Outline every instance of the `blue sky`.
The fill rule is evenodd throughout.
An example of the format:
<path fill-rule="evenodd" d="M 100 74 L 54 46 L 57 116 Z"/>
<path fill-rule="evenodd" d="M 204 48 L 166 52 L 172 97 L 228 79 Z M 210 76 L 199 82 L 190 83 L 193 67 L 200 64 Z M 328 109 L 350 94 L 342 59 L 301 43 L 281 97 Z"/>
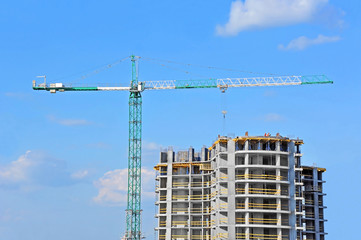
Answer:
<path fill-rule="evenodd" d="M 179 149 L 207 147 L 223 131 L 221 110 L 228 110 L 225 132 L 242 136 L 246 130 L 252 135 L 262 135 L 266 132 L 304 139 L 303 162 L 327 168 L 325 175 L 328 208 L 326 212 L 328 239 L 358 239 L 358 230 L 361 225 L 356 213 L 361 211 L 358 200 L 361 196 L 359 189 L 361 167 L 357 141 L 360 135 L 361 101 L 360 65 L 361 55 L 361 1 L 321 0 L 301 0 L 191 1 L 85 1 L 28 1 L 3 1 L 0 10 L 1 41 L 0 48 L 0 63 L 2 76 L 0 94 L 0 240 L 32 239 L 36 240 L 59 239 L 118 239 L 124 231 L 127 155 L 128 113 L 128 94 L 124 92 L 88 92 L 53 94 L 32 91 L 30 83 L 36 76 L 46 74 L 49 81 L 69 83 L 114 83 L 126 85 L 130 79 L 130 62 L 126 61 L 96 75 L 91 74 L 95 70 L 132 54 L 144 57 L 140 62 L 140 80 L 195 79 L 202 77 L 247 77 L 270 74 L 289 75 L 325 74 L 336 83 L 332 85 L 230 89 L 223 95 L 216 89 L 200 90 L 152 91 L 143 93 L 143 174 L 144 182 L 143 207 L 144 233 L 148 240 L 153 237 L 154 220 L 153 167 L 158 161 L 159 149 L 172 145 Z M 145 57 L 194 64 L 190 66 L 165 62 L 167 68 Z M 235 69 L 240 71 L 209 70 L 196 65 Z"/>

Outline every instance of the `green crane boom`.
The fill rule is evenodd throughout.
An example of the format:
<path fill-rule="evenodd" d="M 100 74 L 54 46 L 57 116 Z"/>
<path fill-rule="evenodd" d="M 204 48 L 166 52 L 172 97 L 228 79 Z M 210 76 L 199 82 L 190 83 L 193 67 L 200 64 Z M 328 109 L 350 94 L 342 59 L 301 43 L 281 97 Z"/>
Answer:
<path fill-rule="evenodd" d="M 126 229 L 125 238 L 129 240 L 139 240 L 142 238 L 141 229 L 141 151 L 142 116 L 142 98 L 141 93 L 145 90 L 187 89 L 206 88 L 218 88 L 222 90 L 232 87 L 276 86 L 302 85 L 309 84 L 333 84 L 325 75 L 299 76 L 264 77 L 242 78 L 207 79 L 191 80 L 173 80 L 151 81 L 138 82 L 138 61 L 139 57 L 131 56 L 132 68 L 132 78 L 129 86 L 108 86 L 104 87 L 100 86 L 75 86 L 71 84 L 55 83 L 47 84 L 46 82 L 38 84 L 33 80 L 33 89 L 50 91 L 52 93 L 70 91 L 130 91 L 129 102 L 129 135 L 128 158 L 128 188 L 126 218 Z"/>

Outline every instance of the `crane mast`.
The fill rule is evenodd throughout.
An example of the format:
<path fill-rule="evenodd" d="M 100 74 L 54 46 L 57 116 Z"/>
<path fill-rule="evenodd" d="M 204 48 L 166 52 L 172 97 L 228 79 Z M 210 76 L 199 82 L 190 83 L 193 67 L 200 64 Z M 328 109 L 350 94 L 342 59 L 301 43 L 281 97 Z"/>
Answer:
<path fill-rule="evenodd" d="M 131 56 L 132 66 L 132 78 L 129 99 L 129 135 L 128 158 L 128 193 L 127 198 L 126 221 L 126 230 L 125 237 L 126 239 L 135 240 L 141 239 L 141 147 L 142 143 L 141 139 L 142 127 L 142 98 L 141 93 L 142 89 L 138 87 L 138 60 L 136 56 Z"/>
<path fill-rule="evenodd" d="M 52 93 L 70 91 L 129 91 L 129 118 L 128 173 L 128 189 L 126 215 L 126 231 L 124 237 L 127 240 L 139 240 L 143 237 L 141 231 L 141 174 L 142 118 L 142 97 L 141 93 L 146 90 L 193 89 L 218 88 L 224 91 L 228 88 L 239 87 L 279 86 L 290 86 L 310 84 L 332 84 L 333 82 L 323 75 L 299 76 L 263 77 L 241 78 L 206 79 L 192 80 L 172 80 L 152 81 L 138 82 L 138 67 L 139 57 L 132 55 L 130 57 L 132 65 L 132 78 L 129 86 L 113 86 L 109 87 L 93 86 L 74 86 L 70 84 L 56 83 L 47 84 L 44 75 L 44 83 L 38 84 L 33 80 L 33 90 L 45 90 Z"/>

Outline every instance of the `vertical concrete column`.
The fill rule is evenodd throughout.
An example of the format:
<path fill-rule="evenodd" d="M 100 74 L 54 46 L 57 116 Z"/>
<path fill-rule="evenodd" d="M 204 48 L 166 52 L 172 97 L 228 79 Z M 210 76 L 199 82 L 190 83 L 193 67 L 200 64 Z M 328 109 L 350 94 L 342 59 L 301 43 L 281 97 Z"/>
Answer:
<path fill-rule="evenodd" d="M 200 219 L 202 228 L 204 225 L 205 217 L 204 215 L 206 211 L 205 208 L 206 210 L 205 206 L 206 206 L 204 201 L 202 201 L 201 206 L 202 215 Z M 206 192 L 205 193 L 204 182 L 204 176 L 202 171 L 201 183 L 202 185 L 202 196 L 205 196 Z M 200 230 L 201 239 L 203 239 L 203 227 L 201 231 Z"/>
<path fill-rule="evenodd" d="M 249 166 L 250 162 L 249 157 L 249 153 L 246 153 L 245 156 L 245 174 L 249 174 Z M 245 230 L 245 239 L 248 240 L 249 240 L 250 227 L 246 227 Z M 245 225 L 249 226 L 249 212 L 246 212 L 245 217 Z M 247 195 L 249 194 L 249 184 L 248 181 L 245 185 L 245 190 L 244 194 Z M 249 197 L 246 197 L 245 200 L 245 209 L 248 209 L 249 199 Z M 249 140 L 245 141 L 245 151 L 248 151 L 249 149 Z"/>
<path fill-rule="evenodd" d="M 282 229 L 281 228 L 277 228 L 277 240 L 282 240 Z"/>
<path fill-rule="evenodd" d="M 220 234 L 221 230 L 220 232 L 219 221 L 221 217 L 219 209 L 220 205 L 220 199 L 218 193 L 215 197 L 215 208 L 216 212 L 215 217 L 215 225 L 214 238 L 217 239 L 218 234 Z M 220 168 L 220 155 L 215 155 L 216 157 L 216 170 L 217 168 L 216 174 L 216 178 L 217 180 L 216 183 L 214 191 L 219 193 L 220 189 Z M 219 147 L 217 143 L 216 148 Z"/>
<path fill-rule="evenodd" d="M 247 151 L 249 150 L 249 140 L 247 140 L 245 141 L 244 150 Z"/>
<path fill-rule="evenodd" d="M 245 217 L 245 223 L 247 226 L 245 229 L 245 239 L 248 240 L 250 239 L 250 234 L 249 236 L 250 232 L 250 228 L 248 227 L 249 223 L 249 212 L 246 212 Z"/>
<path fill-rule="evenodd" d="M 280 150 L 280 141 L 277 141 L 276 143 L 276 147 L 275 149 L 278 153 Z"/>
<path fill-rule="evenodd" d="M 282 232 L 281 228 L 282 222 L 282 217 L 281 213 L 277 213 L 277 221 L 278 219 L 277 226 L 278 224 L 277 233 L 278 237 L 277 235 L 278 240 L 281 240 L 282 238 Z M 277 205 L 277 210 L 281 210 L 281 198 L 277 198 L 276 201 Z M 281 189 L 281 185 L 282 184 L 278 183 L 276 185 L 277 190 L 282 194 Z M 276 170 L 276 175 L 279 176 L 280 176 L 280 169 L 278 168 Z M 276 166 L 278 167 L 280 166 Z"/>
<path fill-rule="evenodd" d="M 290 230 L 290 240 L 296 240 L 297 236 L 296 235 L 296 205 L 295 194 L 296 196 L 295 187 L 295 157 L 294 155 L 295 151 L 295 146 L 294 142 L 290 142 L 289 145 L 289 153 L 288 157 L 289 163 L 289 171 L 288 171 L 290 186 L 289 185 L 290 207 L 290 213 L 289 220 L 291 229 Z"/>
<path fill-rule="evenodd" d="M 184 227 L 188 229 L 187 230 L 188 239 L 191 239 L 190 226 L 192 220 L 191 209 L 191 202 L 190 198 L 186 201 L 188 205 L 188 224 L 188 225 Z M 186 177 L 189 183 L 187 191 L 189 196 L 191 195 L 191 191 L 192 187 L 191 188 L 192 176 L 192 165 L 189 165 L 189 173 L 187 177 Z M 189 155 L 189 161 L 191 161 L 191 160 L 190 156 L 193 155 L 190 147 L 188 157 Z"/>
<path fill-rule="evenodd" d="M 194 156 L 194 148 L 190 147 L 188 153 L 188 161 L 191 162 L 193 160 Z"/>
<path fill-rule="evenodd" d="M 276 177 L 278 183 L 276 184 L 276 188 L 281 194 L 281 185 L 278 181 L 282 179 L 280 179 L 281 174 L 280 167 L 280 154 L 276 154 L 275 159 L 276 157 L 276 171 L 275 173 L 277 177 Z M 282 239 L 282 232 L 280 226 L 281 228 L 282 222 L 282 215 L 279 213 L 277 213 L 277 220 L 278 220 L 277 224 L 279 228 L 277 230 L 278 239 Z M 277 210 L 281 210 L 281 198 L 277 198 L 276 201 L 277 206 Z M 276 152 L 279 151 L 280 147 L 280 142 L 276 142 Z"/>
<path fill-rule="evenodd" d="M 235 195 L 235 143 L 233 140 L 229 140 L 227 144 L 228 154 L 228 167 L 227 165 L 228 171 L 228 239 L 236 239 L 235 224 L 236 217 L 235 212 L 236 208 Z"/>
<path fill-rule="evenodd" d="M 277 233 L 277 238 L 278 240 L 282 240 L 282 227 L 281 229 L 282 221 L 282 214 L 278 213 L 277 214 L 277 221 L 278 219 L 277 226 L 278 224 Z M 279 176 L 281 176 L 280 165 L 280 158 L 281 158 L 280 154 L 276 154 L 276 176 L 281 180 Z M 276 201 L 277 206 L 277 210 L 281 210 L 282 208 L 281 204 L 282 204 L 281 198 L 277 198 Z M 276 152 L 280 152 L 280 141 L 276 142 Z M 276 185 L 277 190 L 281 192 L 281 185 L 282 184 L 278 183 Z"/>
<path fill-rule="evenodd" d="M 211 152 L 212 153 L 210 159 L 212 163 L 212 168 L 213 168 L 215 173 L 213 179 L 213 174 L 210 181 L 215 180 L 215 184 L 211 187 L 211 194 L 217 191 L 216 186 L 218 184 L 219 178 L 219 168 L 217 158 L 214 159 L 216 160 L 213 160 L 215 156 L 213 153 L 214 153 L 214 149 L 212 149 Z M 218 211 L 216 211 L 218 202 L 217 197 L 215 197 L 211 202 L 210 204 L 212 209 L 214 209 L 209 220 L 215 222 L 213 223 L 214 225 L 212 226 L 217 226 L 217 219 L 219 219 Z M 210 229 L 211 239 L 215 239 L 217 232 L 217 227 L 213 228 L 213 227 Z"/>
<path fill-rule="evenodd" d="M 245 157 L 245 174 L 249 174 L 249 166 L 250 164 L 249 153 L 246 153 L 244 157 Z M 248 181 L 245 185 L 245 190 L 244 194 L 248 195 L 249 193 L 249 184 Z M 246 150 L 247 148 L 248 150 L 248 147 L 249 141 L 248 140 L 245 142 L 245 146 L 247 146 Z M 248 202 L 248 197 L 247 200 Z"/>
<path fill-rule="evenodd" d="M 249 166 L 250 162 L 249 157 L 249 153 L 246 153 L 244 157 L 245 157 L 245 174 L 249 174 Z M 245 239 L 248 240 L 249 240 L 250 227 L 246 227 L 245 230 Z M 249 212 L 247 211 L 245 215 L 245 225 L 249 226 Z M 247 195 L 249 194 L 249 184 L 248 181 L 245 185 L 245 190 L 244 194 Z M 246 197 L 245 200 L 245 209 L 249 209 L 248 205 L 249 203 L 249 197 Z M 248 139 L 245 143 L 245 150 L 248 151 L 249 143 Z"/>
<path fill-rule="evenodd" d="M 201 150 L 201 161 L 205 161 L 208 160 L 207 157 L 207 152 L 208 152 L 205 146 L 203 146 Z"/>
<path fill-rule="evenodd" d="M 167 164 L 168 162 L 167 169 L 167 190 L 166 199 L 167 197 L 166 204 L 166 211 L 167 215 L 166 220 L 166 239 L 171 239 L 171 227 L 172 227 L 171 223 L 172 219 L 171 220 L 172 206 L 172 176 L 173 166 L 172 166 L 174 158 L 174 153 L 172 149 L 169 149 L 167 153 Z"/>
<path fill-rule="evenodd" d="M 280 173 L 280 162 L 281 156 L 280 154 L 276 154 L 276 167 L 277 167 L 276 171 L 276 175 L 278 176 L 282 175 Z M 282 208 L 281 203 L 282 205 L 281 199 L 279 198 L 276 199 L 277 206 L 277 210 L 281 210 Z M 281 149 L 281 142 L 279 141 L 276 142 L 276 147 L 275 149 L 277 153 L 279 153 Z M 277 233 L 278 235 L 278 239 L 282 239 L 282 233 L 279 228 Z M 278 221 L 282 224 L 281 219 L 281 214 L 279 213 L 277 213 L 277 217 Z M 281 191 L 281 187 L 280 184 L 277 184 L 276 186 L 277 190 Z"/>
<path fill-rule="evenodd" d="M 315 236 L 315 240 L 320 240 L 320 226 L 319 222 L 320 218 L 319 217 L 319 200 L 318 195 L 319 197 L 318 190 L 318 172 L 317 167 L 314 167 L 313 170 L 313 180 L 314 198 L 314 208 L 315 226 L 315 232 L 316 232 Z"/>
<path fill-rule="evenodd" d="M 276 157 L 276 166 L 280 166 L 280 161 L 281 157 L 280 154 L 277 154 Z"/>

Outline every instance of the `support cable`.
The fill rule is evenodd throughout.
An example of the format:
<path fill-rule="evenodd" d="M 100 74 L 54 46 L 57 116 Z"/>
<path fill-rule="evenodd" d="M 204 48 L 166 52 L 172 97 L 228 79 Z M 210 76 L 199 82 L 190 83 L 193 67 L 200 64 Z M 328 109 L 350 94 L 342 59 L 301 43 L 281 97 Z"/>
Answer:
<path fill-rule="evenodd" d="M 152 59 L 142 58 L 142 59 L 146 60 L 151 63 L 160 65 L 161 66 L 167 68 L 171 70 L 182 72 L 186 74 L 192 75 L 203 78 L 208 78 L 208 76 L 197 74 L 195 74 L 189 71 L 183 69 L 172 67 L 163 63 L 161 63 L 158 61 L 156 61 Z"/>
<path fill-rule="evenodd" d="M 153 61 L 164 62 L 181 65 L 192 66 L 202 68 L 210 69 L 227 71 L 234 72 L 239 72 L 251 74 L 272 75 L 280 75 L 278 74 L 272 73 L 258 72 L 250 71 L 235 69 L 227 68 L 223 68 L 211 66 L 200 65 L 196 64 L 184 63 L 168 60 L 157 59 L 153 58 L 142 57 L 143 60 Z"/>
<path fill-rule="evenodd" d="M 54 80 L 53 81 L 53 82 L 68 78 L 91 71 L 91 72 L 81 76 L 82 77 L 77 78 L 73 83 L 77 83 L 80 81 L 85 79 L 86 78 L 93 76 L 110 68 L 130 58 L 129 56 L 124 58 L 123 58 L 114 62 L 113 63 L 104 65 L 99 67 L 94 70 L 93 69 L 95 68 L 92 68 L 92 69 L 79 72 L 63 77 L 58 78 Z"/>

